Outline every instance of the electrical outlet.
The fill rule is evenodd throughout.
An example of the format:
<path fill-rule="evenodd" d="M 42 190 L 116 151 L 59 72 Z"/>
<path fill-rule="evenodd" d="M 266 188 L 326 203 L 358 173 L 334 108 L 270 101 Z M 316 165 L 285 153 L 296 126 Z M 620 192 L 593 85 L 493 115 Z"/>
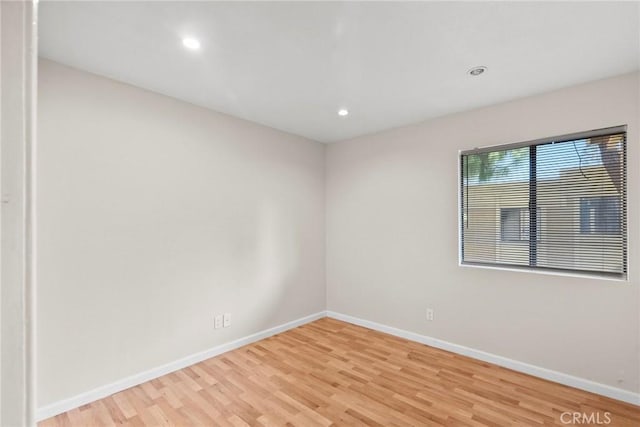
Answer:
<path fill-rule="evenodd" d="M 426 313 L 426 317 L 427 321 L 433 321 L 434 319 L 434 310 L 431 308 L 427 308 Z"/>
<path fill-rule="evenodd" d="M 217 329 L 223 327 L 223 316 L 221 315 L 216 315 L 214 318 L 214 328 Z"/>
<path fill-rule="evenodd" d="M 225 313 L 223 316 L 223 327 L 226 328 L 231 326 L 231 314 L 229 313 Z"/>

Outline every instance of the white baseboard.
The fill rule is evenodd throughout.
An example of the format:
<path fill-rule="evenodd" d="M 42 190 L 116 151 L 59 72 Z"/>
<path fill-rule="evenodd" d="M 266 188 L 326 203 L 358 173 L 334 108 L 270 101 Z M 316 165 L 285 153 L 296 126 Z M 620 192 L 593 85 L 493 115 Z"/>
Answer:
<path fill-rule="evenodd" d="M 354 324 L 441 349 L 487 362 L 554 382 L 640 406 L 640 394 L 599 383 L 589 380 L 529 364 L 493 354 L 408 331 L 370 321 L 331 311 L 327 311 L 328 317 Z"/>
<path fill-rule="evenodd" d="M 103 398 L 129 388 L 192 365 L 221 354 L 272 336 L 324 317 L 326 317 L 326 311 L 321 311 L 292 321 L 209 349 L 180 359 L 100 387 L 67 399 L 53 403 L 37 409 L 36 414 L 36 420 L 40 421 Z"/>

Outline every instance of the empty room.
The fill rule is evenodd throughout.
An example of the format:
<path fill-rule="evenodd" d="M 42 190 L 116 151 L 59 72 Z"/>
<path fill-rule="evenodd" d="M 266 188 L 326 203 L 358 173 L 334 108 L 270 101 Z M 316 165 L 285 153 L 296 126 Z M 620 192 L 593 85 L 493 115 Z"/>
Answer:
<path fill-rule="evenodd" d="M 445 426 L 640 425 L 640 2 L 367 2 L 59 1 L 1 1 L 2 247 L 0 426 Z"/>

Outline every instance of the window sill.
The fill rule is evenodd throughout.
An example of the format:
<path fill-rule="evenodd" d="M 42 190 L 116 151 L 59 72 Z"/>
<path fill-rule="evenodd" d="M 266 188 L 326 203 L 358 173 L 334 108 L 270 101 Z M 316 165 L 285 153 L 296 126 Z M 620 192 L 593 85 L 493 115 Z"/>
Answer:
<path fill-rule="evenodd" d="M 565 277 L 580 278 L 595 280 L 629 283 L 629 275 L 619 277 L 606 275 L 602 275 L 595 273 L 592 274 L 588 273 L 570 272 L 550 269 L 536 269 L 500 266 L 484 265 L 458 262 L 458 267 L 469 268 L 476 268 L 492 270 L 497 270 L 533 274 L 557 276 Z"/>

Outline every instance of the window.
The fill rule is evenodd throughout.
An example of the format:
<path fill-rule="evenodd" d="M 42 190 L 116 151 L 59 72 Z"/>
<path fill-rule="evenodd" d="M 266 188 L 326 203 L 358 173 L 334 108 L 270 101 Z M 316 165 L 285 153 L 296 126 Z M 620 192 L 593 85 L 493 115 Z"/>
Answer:
<path fill-rule="evenodd" d="M 619 199 L 614 196 L 601 196 L 599 197 L 582 197 L 580 203 L 580 232 L 584 234 L 619 234 L 621 229 L 620 225 L 621 215 Z"/>
<path fill-rule="evenodd" d="M 460 154 L 461 264 L 493 265 L 519 268 L 582 272 L 620 277 L 626 277 L 627 269 L 626 164 L 626 127 L 617 127 L 494 148 L 471 150 Z"/>
<path fill-rule="evenodd" d="M 500 208 L 500 222 L 501 242 L 511 242 L 528 241 L 530 232 L 529 225 L 529 212 L 528 208 Z M 538 207 L 537 220 L 539 229 L 540 228 L 541 218 L 541 212 Z"/>

